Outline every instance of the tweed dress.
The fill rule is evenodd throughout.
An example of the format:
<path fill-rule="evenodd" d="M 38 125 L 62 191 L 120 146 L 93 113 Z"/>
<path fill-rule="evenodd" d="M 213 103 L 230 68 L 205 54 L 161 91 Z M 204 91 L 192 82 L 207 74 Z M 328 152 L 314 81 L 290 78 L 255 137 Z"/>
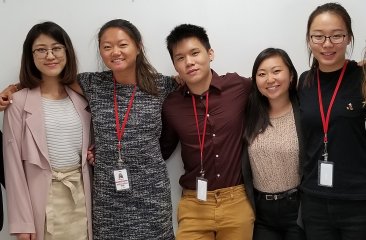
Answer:
<path fill-rule="evenodd" d="M 94 240 L 115 240 L 119 239 L 130 240 L 170 240 L 174 239 L 172 223 L 172 210 L 170 186 L 166 165 L 160 151 L 159 139 L 161 131 L 161 117 L 162 103 L 167 96 L 175 87 L 175 81 L 168 77 L 160 76 L 157 82 L 159 92 L 158 96 L 152 96 L 142 91 L 137 87 L 135 98 L 129 116 L 122 141 L 122 158 L 129 171 L 131 188 L 127 191 L 116 191 L 114 180 L 113 171 L 119 169 L 117 162 L 118 157 L 117 146 L 118 141 L 116 131 L 113 94 L 114 85 L 111 71 L 95 73 L 83 73 L 78 75 L 78 81 L 90 105 L 95 141 L 95 160 L 93 188 L 93 234 Z M 120 123 L 122 123 L 134 86 L 117 84 L 116 88 Z"/>

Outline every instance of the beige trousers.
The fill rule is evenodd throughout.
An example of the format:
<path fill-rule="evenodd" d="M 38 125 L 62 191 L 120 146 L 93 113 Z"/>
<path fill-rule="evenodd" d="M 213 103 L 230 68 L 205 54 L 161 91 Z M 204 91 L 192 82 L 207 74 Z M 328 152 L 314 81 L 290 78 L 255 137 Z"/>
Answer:
<path fill-rule="evenodd" d="M 85 197 L 81 172 L 80 168 L 69 171 L 53 171 L 52 185 L 50 189 L 48 203 L 46 209 L 45 236 L 45 240 L 88 240 L 87 225 L 87 221 L 85 201 Z"/>

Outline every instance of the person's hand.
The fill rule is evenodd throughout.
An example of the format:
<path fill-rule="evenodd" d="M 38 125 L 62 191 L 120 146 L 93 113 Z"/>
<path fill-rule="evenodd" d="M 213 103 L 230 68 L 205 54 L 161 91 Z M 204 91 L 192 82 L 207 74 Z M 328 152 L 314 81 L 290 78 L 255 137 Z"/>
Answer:
<path fill-rule="evenodd" d="M 17 233 L 19 234 L 15 234 L 15 235 L 17 239 L 18 240 L 36 240 L 36 234 L 34 233 Z"/>
<path fill-rule="evenodd" d="M 358 66 L 365 66 L 366 64 L 366 60 L 361 60 L 363 61 L 358 62 Z"/>
<path fill-rule="evenodd" d="M 185 81 L 178 75 L 174 76 L 171 77 L 181 86 L 185 85 Z"/>
<path fill-rule="evenodd" d="M 95 165 L 95 145 L 93 145 L 95 144 L 91 145 L 88 147 L 87 156 L 87 160 L 90 165 L 93 166 Z"/>
<path fill-rule="evenodd" d="M 12 102 L 12 94 L 18 90 L 17 86 L 15 84 L 11 84 L 13 85 L 10 85 L 6 88 L 0 93 L 0 111 L 4 111 L 8 105 Z"/>

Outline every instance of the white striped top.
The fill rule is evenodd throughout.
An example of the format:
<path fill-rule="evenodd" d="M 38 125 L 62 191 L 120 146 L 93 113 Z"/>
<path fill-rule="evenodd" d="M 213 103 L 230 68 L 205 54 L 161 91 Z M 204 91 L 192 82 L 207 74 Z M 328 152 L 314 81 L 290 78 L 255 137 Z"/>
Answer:
<path fill-rule="evenodd" d="M 70 98 L 69 97 L 59 100 L 54 100 L 42 98 L 42 103 L 45 120 L 45 124 L 47 143 L 50 162 L 52 169 L 67 169 L 76 167 L 80 164 L 82 140 L 82 125 L 78 114 Z"/>

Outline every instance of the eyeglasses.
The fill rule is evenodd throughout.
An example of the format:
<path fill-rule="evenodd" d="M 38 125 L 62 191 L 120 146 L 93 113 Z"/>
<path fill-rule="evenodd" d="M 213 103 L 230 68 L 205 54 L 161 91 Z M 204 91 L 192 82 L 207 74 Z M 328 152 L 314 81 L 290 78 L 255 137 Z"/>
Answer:
<path fill-rule="evenodd" d="M 57 47 L 49 48 L 50 49 L 43 48 L 39 48 L 32 51 L 32 52 L 37 58 L 42 59 L 47 57 L 49 52 L 51 51 L 51 52 L 56 58 L 60 58 L 64 56 L 65 52 L 65 47 L 63 46 L 55 46 Z"/>
<path fill-rule="evenodd" d="M 320 35 L 312 35 L 310 36 L 313 43 L 316 44 L 321 44 L 325 43 L 327 38 L 329 39 L 332 44 L 339 44 L 343 42 L 346 35 L 337 34 L 335 35 L 330 36 Z"/>

